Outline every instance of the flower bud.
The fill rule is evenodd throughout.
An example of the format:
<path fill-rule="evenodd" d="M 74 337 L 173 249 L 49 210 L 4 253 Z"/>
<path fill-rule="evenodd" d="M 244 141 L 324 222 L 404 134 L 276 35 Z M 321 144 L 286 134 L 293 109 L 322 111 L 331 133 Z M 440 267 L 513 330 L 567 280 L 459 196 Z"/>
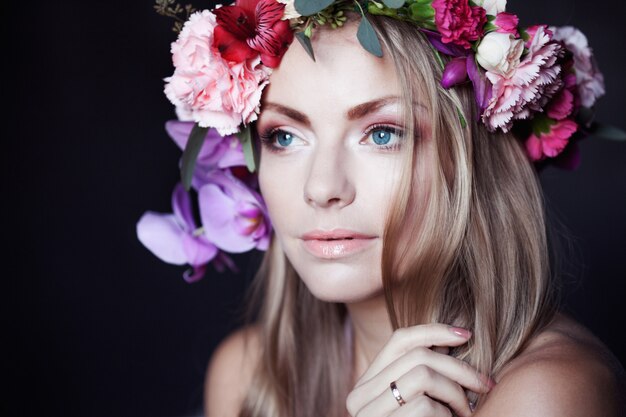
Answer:
<path fill-rule="evenodd" d="M 482 40 L 477 50 L 476 58 L 478 62 L 485 70 L 507 77 L 516 69 L 520 62 L 520 58 L 523 52 L 524 47 L 523 40 L 519 39 L 515 39 L 513 35 L 504 33 L 490 32 Z"/>

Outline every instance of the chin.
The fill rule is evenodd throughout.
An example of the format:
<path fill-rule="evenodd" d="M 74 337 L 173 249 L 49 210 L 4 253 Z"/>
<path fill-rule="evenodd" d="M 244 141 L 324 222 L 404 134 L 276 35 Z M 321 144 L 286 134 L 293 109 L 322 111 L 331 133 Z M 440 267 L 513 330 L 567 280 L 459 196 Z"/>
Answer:
<path fill-rule="evenodd" d="M 321 301 L 339 303 L 353 303 L 363 301 L 378 296 L 382 293 L 382 278 L 380 274 L 372 275 L 373 268 L 368 268 L 361 265 L 357 268 L 353 265 L 342 264 L 335 261 L 320 265 L 297 265 L 292 263 L 300 278 L 314 296 Z"/>

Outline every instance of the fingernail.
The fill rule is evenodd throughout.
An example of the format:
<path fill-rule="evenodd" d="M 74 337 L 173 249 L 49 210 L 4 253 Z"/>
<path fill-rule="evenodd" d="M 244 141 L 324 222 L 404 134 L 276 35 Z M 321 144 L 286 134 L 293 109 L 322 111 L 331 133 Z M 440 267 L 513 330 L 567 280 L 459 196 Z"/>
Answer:
<path fill-rule="evenodd" d="M 469 407 L 471 412 L 474 412 L 476 408 L 476 403 L 470 400 L 469 403 Z"/>
<path fill-rule="evenodd" d="M 471 337 L 471 333 L 470 331 L 463 328 L 457 327 L 450 327 L 450 331 L 456 335 L 463 338 L 468 339 Z"/>

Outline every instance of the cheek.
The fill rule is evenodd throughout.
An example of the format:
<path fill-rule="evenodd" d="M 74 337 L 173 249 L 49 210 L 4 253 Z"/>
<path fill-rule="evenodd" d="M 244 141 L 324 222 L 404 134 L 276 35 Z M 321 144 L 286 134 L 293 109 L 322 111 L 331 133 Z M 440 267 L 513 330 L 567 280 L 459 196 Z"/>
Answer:
<path fill-rule="evenodd" d="M 258 177 L 260 190 L 268 209 L 271 221 L 274 227 L 279 234 L 288 226 L 290 219 L 298 213 L 300 198 L 302 191 L 302 187 L 298 175 L 300 174 L 287 164 L 280 164 L 273 161 L 265 163 L 261 162 L 259 168 L 259 175 Z"/>

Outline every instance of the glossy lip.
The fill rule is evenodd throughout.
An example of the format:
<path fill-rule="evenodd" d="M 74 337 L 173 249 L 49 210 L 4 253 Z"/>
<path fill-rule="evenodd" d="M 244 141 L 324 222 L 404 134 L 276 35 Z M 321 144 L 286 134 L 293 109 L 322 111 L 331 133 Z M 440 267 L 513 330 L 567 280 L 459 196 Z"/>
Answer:
<path fill-rule="evenodd" d="M 305 249 L 314 256 L 323 259 L 336 259 L 348 256 L 359 252 L 367 248 L 371 243 L 375 241 L 376 236 L 369 235 L 345 229 L 335 229 L 330 231 L 315 230 L 304 234 L 301 238 L 303 242 Z"/>

